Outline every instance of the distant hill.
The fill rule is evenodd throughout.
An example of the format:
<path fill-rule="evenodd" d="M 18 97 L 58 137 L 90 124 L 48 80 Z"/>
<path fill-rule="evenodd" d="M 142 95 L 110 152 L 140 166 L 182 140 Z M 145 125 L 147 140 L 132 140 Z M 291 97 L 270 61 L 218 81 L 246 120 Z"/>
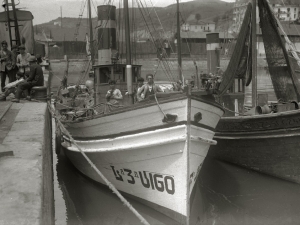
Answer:
<path fill-rule="evenodd" d="M 148 28 L 153 33 L 162 32 L 162 30 L 167 33 L 168 37 L 176 32 L 176 4 L 165 7 L 157 7 L 153 8 L 149 6 L 144 8 L 130 8 L 130 15 L 131 31 L 135 30 L 138 36 L 149 35 Z M 229 3 L 219 0 L 196 0 L 191 2 L 180 3 L 180 19 L 182 24 L 189 18 L 196 14 L 200 14 L 202 19 L 210 20 L 223 19 L 225 14 L 228 19 L 234 3 Z M 36 25 L 34 30 L 37 38 L 43 39 L 44 35 L 41 33 L 44 31 L 47 37 L 50 38 L 50 32 L 53 40 L 59 41 L 66 40 L 70 41 L 74 40 L 77 25 L 80 23 L 78 18 L 65 18 L 58 18 L 43 24 Z M 82 18 L 77 33 L 78 33 L 77 40 L 84 40 L 85 35 L 88 31 L 88 23 L 86 18 Z M 123 16 L 123 9 L 117 9 L 117 22 L 119 25 L 119 21 L 124 21 Z M 93 26 L 95 27 L 97 23 L 97 18 L 93 18 Z M 63 29 L 58 25 L 54 25 L 55 21 L 57 23 L 62 22 Z M 124 25 L 121 25 L 120 30 L 123 30 Z M 142 17 L 141 12 L 144 12 Z M 147 25 L 145 22 L 146 19 Z"/>

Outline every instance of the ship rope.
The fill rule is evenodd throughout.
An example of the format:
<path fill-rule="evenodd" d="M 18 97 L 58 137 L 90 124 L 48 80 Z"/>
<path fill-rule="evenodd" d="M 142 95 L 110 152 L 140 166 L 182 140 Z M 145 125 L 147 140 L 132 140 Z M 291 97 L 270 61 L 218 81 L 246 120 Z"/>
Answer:
<path fill-rule="evenodd" d="M 101 178 L 112 191 L 113 193 L 117 195 L 117 196 L 125 206 L 129 208 L 129 209 L 141 222 L 141 223 L 146 225 L 150 225 L 146 219 L 129 203 L 115 187 L 103 174 L 89 158 L 83 151 L 81 147 L 77 144 L 71 135 L 57 117 L 54 111 L 49 102 L 48 101 L 47 105 L 50 112 L 53 117 L 61 130 L 62 132 L 63 130 L 63 134 L 67 136 L 72 143 L 77 147 L 80 152 L 90 165 Z"/>
<path fill-rule="evenodd" d="M 145 11 L 146 11 L 144 6 L 141 0 L 140 0 L 137 2 L 141 14 L 145 24 L 149 32 L 151 39 L 151 40 L 157 50 L 159 48 L 155 42 L 154 37 L 149 26 L 145 17 L 145 14 L 148 15 L 149 19 L 154 30 L 154 33 L 156 30 L 152 19 L 150 16 L 149 10 L 147 14 Z M 161 60 L 163 67 L 164 65 L 165 73 L 170 82 L 175 81 L 172 72 L 170 65 L 166 60 L 162 60 L 165 58 L 163 56 Z M 160 46 L 162 46 L 162 43 L 160 43 Z M 144 13 L 143 11 L 144 9 Z"/>
<path fill-rule="evenodd" d="M 149 18 L 149 19 L 152 23 L 152 27 L 154 27 L 153 22 L 151 18 L 149 13 L 143 12 L 143 9 L 145 12 L 145 8 L 142 3 L 141 0 L 137 2 L 138 4 L 139 9 L 142 17 L 149 33 L 150 34 L 150 38 L 152 42 L 156 49 L 158 49 L 158 46 L 156 44 L 152 33 L 145 17 L 145 14 L 147 14 Z M 166 63 L 162 62 L 164 67 L 162 67 L 163 70 L 170 82 L 172 79 L 172 75 L 170 71 L 172 71 L 171 70 L 165 67 L 169 67 L 168 66 Z M 155 28 L 154 29 L 155 31 Z"/>
<path fill-rule="evenodd" d="M 164 58 L 166 62 L 166 63 L 169 68 L 168 68 L 171 72 L 171 69 L 176 70 L 174 69 L 177 65 L 177 67 L 181 72 L 182 76 L 184 77 L 182 68 L 178 63 L 178 62 L 173 63 L 172 61 L 167 61 L 167 58 L 169 58 L 165 55 L 159 60 L 163 62 Z M 154 11 L 161 28 L 162 28 L 165 37 L 167 34 L 165 30 L 157 13 L 154 5 L 151 0 L 150 1 L 152 5 L 152 10 Z M 167 37 L 168 46 L 169 45 L 173 53 L 175 53 Z M 163 47 L 163 45 L 161 41 L 159 43 L 162 49 Z M 148 11 L 148 15 L 151 19 L 150 14 L 151 11 Z M 152 24 L 155 31 L 155 28 L 152 21 Z M 172 65 L 175 64 L 176 64 L 176 66 Z M 147 8 L 148 10 L 148 7 L 146 4 Z M 172 72 L 171 75 L 173 75 Z M 174 79 L 173 80 L 174 82 Z"/>

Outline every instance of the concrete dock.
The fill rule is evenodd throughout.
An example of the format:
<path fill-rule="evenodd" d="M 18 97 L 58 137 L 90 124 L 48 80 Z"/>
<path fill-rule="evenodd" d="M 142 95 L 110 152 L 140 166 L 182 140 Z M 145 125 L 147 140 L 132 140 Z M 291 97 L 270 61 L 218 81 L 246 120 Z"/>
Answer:
<path fill-rule="evenodd" d="M 51 145 L 52 147 L 51 117 L 47 109 L 47 103 L 39 103 L 24 101 L 20 103 L 13 103 L 7 101 L 5 102 L 0 102 L 0 194 L 0 224 L 6 225 L 13 224 L 54 224 L 53 178 Z"/>

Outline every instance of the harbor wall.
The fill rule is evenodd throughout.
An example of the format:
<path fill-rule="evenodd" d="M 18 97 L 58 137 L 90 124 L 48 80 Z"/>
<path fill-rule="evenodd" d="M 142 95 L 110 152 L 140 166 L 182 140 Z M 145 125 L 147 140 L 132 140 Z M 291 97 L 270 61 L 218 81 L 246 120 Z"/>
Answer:
<path fill-rule="evenodd" d="M 54 218 L 55 214 L 54 203 L 54 197 L 53 174 L 53 162 L 52 139 L 52 117 L 46 106 L 44 117 L 44 127 L 43 131 L 44 133 L 43 138 L 42 161 L 42 203 L 41 214 L 42 212 L 41 224 L 50 225 L 55 223 Z"/>
<path fill-rule="evenodd" d="M 48 112 L 46 103 L 24 102 L 12 104 L 10 110 L 19 110 L 15 118 L 9 131 L 3 140 L 1 146 L 7 151 L 12 151 L 13 155 L 0 158 L 0 186 L 1 190 L 0 201 L 0 224 L 41 224 L 46 225 L 55 224 L 54 219 L 54 205 L 53 182 L 51 125 L 51 118 Z M 8 110 L 7 114 L 12 113 Z"/>

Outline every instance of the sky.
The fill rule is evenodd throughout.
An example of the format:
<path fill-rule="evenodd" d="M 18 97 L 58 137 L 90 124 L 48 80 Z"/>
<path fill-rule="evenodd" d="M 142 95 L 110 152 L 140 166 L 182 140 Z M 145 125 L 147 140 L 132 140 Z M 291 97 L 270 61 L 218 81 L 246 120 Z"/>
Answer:
<path fill-rule="evenodd" d="M 78 18 L 82 8 L 83 2 L 87 2 L 84 0 L 15 0 L 16 7 L 25 10 L 31 11 L 34 17 L 33 23 L 34 25 L 43 23 L 48 22 L 61 16 L 61 10 L 62 12 L 62 17 L 73 17 Z M 176 3 L 176 0 L 145 0 L 149 7 L 153 5 L 159 7 L 164 7 Z M 96 6 L 98 5 L 107 4 L 107 0 L 91 0 L 92 4 L 92 17 L 96 17 Z M 113 5 L 118 5 L 118 0 L 111 0 Z M 86 6 L 85 11 L 82 17 L 87 17 Z M 192 0 L 181 0 L 178 2 L 186 2 Z M 234 0 L 222 0 L 228 2 L 234 2 Z M 4 7 L 0 7 L 0 12 L 4 11 Z M 129 4 L 133 1 L 129 0 Z M 202 0 L 195 0 L 200 1 Z"/>

